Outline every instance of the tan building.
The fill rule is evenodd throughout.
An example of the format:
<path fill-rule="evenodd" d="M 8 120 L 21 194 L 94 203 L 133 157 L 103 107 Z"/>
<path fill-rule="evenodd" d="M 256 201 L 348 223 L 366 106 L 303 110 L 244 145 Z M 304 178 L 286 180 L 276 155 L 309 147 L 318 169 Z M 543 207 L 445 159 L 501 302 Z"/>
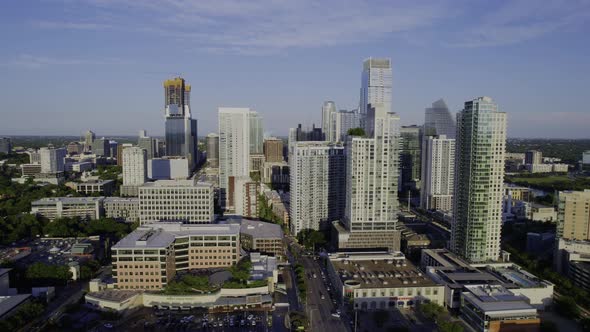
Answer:
<path fill-rule="evenodd" d="M 31 202 L 31 214 L 36 214 L 46 218 L 52 221 L 57 218 L 70 217 L 79 217 L 85 220 L 99 219 L 102 215 L 103 207 L 103 197 L 56 197 L 54 198 L 44 198 Z"/>
<path fill-rule="evenodd" d="M 376 230 L 374 231 L 356 231 L 352 232 L 347 230 L 339 223 L 334 223 L 332 237 L 339 249 L 350 249 L 373 248 L 382 248 L 391 251 L 400 251 L 401 232 L 397 230 L 387 231 Z"/>
<path fill-rule="evenodd" d="M 261 172 L 265 161 L 265 156 L 262 154 L 251 154 L 250 157 L 250 171 L 257 171 Z"/>
<path fill-rule="evenodd" d="M 563 191 L 559 192 L 558 199 L 557 224 L 557 237 L 572 240 L 590 240 L 590 190 L 586 190 L 584 191 Z"/>
<path fill-rule="evenodd" d="M 162 222 L 139 227 L 112 247 L 113 267 L 113 277 L 115 281 L 115 287 L 121 289 L 160 289 L 173 279 L 177 271 L 229 267 L 237 263 L 240 257 L 240 243 L 239 236 L 240 226 L 232 224 L 220 225 L 207 224 L 203 225 L 190 225 L 178 223 L 166 223 Z"/>
<path fill-rule="evenodd" d="M 527 201 L 527 202 L 532 200 L 532 198 L 531 193 L 529 188 L 525 187 L 507 186 L 505 184 L 504 189 L 504 197 L 509 196 L 514 200 Z"/>
<path fill-rule="evenodd" d="M 106 197 L 103 202 L 104 209 L 104 213 L 105 217 L 128 222 L 134 222 L 139 220 L 139 199 L 135 197 Z"/>
<path fill-rule="evenodd" d="M 284 235 L 280 225 L 266 222 L 243 219 L 241 221 L 240 237 L 242 246 L 245 250 L 258 252 L 266 254 L 272 255 L 278 258 L 284 257 L 285 251 L 283 239 Z"/>
<path fill-rule="evenodd" d="M 422 303 L 432 302 L 440 305 L 444 305 L 444 287 L 437 284 L 416 267 L 399 252 L 388 253 L 384 252 L 341 252 L 332 254 L 329 258 L 327 269 L 329 277 L 331 278 L 337 295 L 340 300 L 351 300 L 355 309 L 364 310 L 389 310 L 396 308 L 413 307 Z"/>
<path fill-rule="evenodd" d="M 283 162 L 283 143 L 282 139 L 271 137 L 273 138 L 268 138 L 264 140 L 264 154 L 266 162 Z"/>

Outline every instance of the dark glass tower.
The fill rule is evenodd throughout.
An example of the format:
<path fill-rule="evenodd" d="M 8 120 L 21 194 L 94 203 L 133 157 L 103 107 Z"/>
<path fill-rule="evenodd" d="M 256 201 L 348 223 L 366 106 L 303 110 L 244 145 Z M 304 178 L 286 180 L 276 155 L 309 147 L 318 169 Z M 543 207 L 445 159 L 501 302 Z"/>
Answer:
<path fill-rule="evenodd" d="M 179 77 L 164 81 L 165 99 L 165 113 L 166 117 L 165 124 L 166 156 L 171 157 L 186 157 L 188 160 L 189 167 L 192 171 L 197 163 L 197 120 L 192 118 L 190 108 L 190 93 L 191 89 L 190 85 L 186 84 L 183 78 Z"/>

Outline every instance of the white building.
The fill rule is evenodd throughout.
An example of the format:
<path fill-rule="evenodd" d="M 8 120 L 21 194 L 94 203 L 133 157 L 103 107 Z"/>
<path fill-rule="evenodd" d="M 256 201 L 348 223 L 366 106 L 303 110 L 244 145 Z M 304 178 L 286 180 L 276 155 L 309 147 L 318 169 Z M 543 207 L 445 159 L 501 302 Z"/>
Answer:
<path fill-rule="evenodd" d="M 104 197 L 56 197 L 54 198 L 44 198 L 31 202 L 31 214 L 37 214 L 51 220 L 64 217 L 79 217 L 86 220 L 98 219 L 102 216 L 103 206 L 102 204 Z"/>
<path fill-rule="evenodd" d="M 343 215 L 345 201 L 345 171 L 346 159 L 343 146 L 327 142 L 309 142 L 295 142 L 291 147 L 289 162 L 290 168 L 290 184 L 291 202 L 290 209 L 291 233 L 296 236 L 301 230 L 308 229 L 318 230 L 328 228 L 332 221 L 338 221 Z"/>
<path fill-rule="evenodd" d="M 204 182 L 196 182 L 196 180 L 161 180 L 154 182 L 146 183 L 139 187 L 139 207 L 140 223 L 143 224 L 164 221 L 179 221 L 196 224 L 201 223 L 209 223 L 213 221 L 214 217 L 214 192 L 212 184 Z"/>
<path fill-rule="evenodd" d="M 387 112 L 391 111 L 392 93 L 392 77 L 391 60 L 386 58 L 369 58 L 363 62 L 363 69 L 361 77 L 360 103 L 359 108 L 360 113 L 364 114 L 368 114 L 369 110 L 369 105 L 376 105 L 378 104 L 389 105 L 389 108 L 385 110 Z"/>
<path fill-rule="evenodd" d="M 344 228 L 337 226 L 339 248 L 387 247 L 391 250 L 399 250 L 399 233 L 396 229 L 397 219 L 399 212 L 397 194 L 399 171 L 399 153 L 400 139 L 399 116 L 388 111 L 389 107 L 381 105 L 375 107 L 370 107 L 367 119 L 367 127 L 371 128 L 367 137 L 356 137 L 350 136 L 346 145 L 347 164 L 346 169 L 346 206 L 343 221 Z"/>
<path fill-rule="evenodd" d="M 218 109 L 219 123 L 219 162 L 220 166 L 219 177 L 219 181 L 221 192 L 221 198 L 222 206 L 226 206 L 227 195 L 229 187 L 229 176 L 239 177 L 250 175 L 250 127 L 251 113 L 257 114 L 248 108 L 227 108 L 221 107 Z"/>
<path fill-rule="evenodd" d="M 338 114 L 335 103 L 332 101 L 325 101 L 322 107 L 322 131 L 324 135 L 325 140 L 329 142 L 337 142 L 339 139 L 339 128 L 337 128 L 337 124 Z"/>
<path fill-rule="evenodd" d="M 421 204 L 422 208 L 440 210 L 446 212 L 451 212 L 454 188 L 455 156 L 455 139 L 450 139 L 443 135 L 438 136 L 429 136 L 424 138 L 422 154 L 422 175 Z"/>
<path fill-rule="evenodd" d="M 147 154 L 146 150 L 140 147 L 127 147 L 122 152 L 122 156 L 123 186 L 121 189 L 123 195 L 132 196 L 137 196 L 137 187 L 141 185 L 147 181 Z"/>
<path fill-rule="evenodd" d="M 108 218 L 112 218 L 116 220 L 124 221 L 129 222 L 134 222 L 139 220 L 139 199 L 136 197 L 131 197 L 127 198 L 123 197 L 105 197 L 103 201 L 104 212 L 104 216 Z"/>
<path fill-rule="evenodd" d="M 64 164 L 64 159 L 67 153 L 65 148 L 60 148 L 56 149 L 54 148 L 50 148 L 44 147 L 39 150 L 40 155 L 41 169 L 41 173 L 48 174 L 52 174 L 64 172 L 65 162 Z"/>
<path fill-rule="evenodd" d="M 457 124 L 454 203 L 452 230 L 451 235 L 451 249 L 457 254 L 470 262 L 496 261 L 500 258 L 500 240 L 502 221 L 502 204 L 505 158 L 506 132 L 506 113 L 498 111 L 498 107 L 490 97 L 480 97 L 473 100 L 465 102 L 465 107 L 457 116 Z"/>

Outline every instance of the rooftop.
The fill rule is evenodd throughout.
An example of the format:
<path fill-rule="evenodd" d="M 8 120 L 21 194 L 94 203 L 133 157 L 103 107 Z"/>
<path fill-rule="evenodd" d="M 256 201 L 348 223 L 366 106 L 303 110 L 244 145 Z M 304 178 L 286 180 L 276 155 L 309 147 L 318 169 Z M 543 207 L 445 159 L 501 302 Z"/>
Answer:
<path fill-rule="evenodd" d="M 330 256 L 330 261 L 339 277 L 344 282 L 354 281 L 359 283 L 361 288 L 365 288 L 386 287 L 391 288 L 425 286 L 434 286 L 438 285 L 417 268 L 400 253 L 397 252 L 392 254 L 386 253 L 355 253 L 339 254 Z"/>
<path fill-rule="evenodd" d="M 502 286 L 495 285 L 493 286 L 467 286 L 468 290 L 463 293 L 463 297 L 484 311 L 487 316 L 494 316 L 494 311 L 496 316 L 510 316 L 510 314 L 519 314 L 517 315 L 527 314 L 536 315 L 536 309 L 526 302 L 524 297 L 515 295 L 511 292 Z"/>
<path fill-rule="evenodd" d="M 112 247 L 114 249 L 143 247 L 148 248 L 163 248 L 168 246 L 173 243 L 176 238 L 179 237 L 194 235 L 239 235 L 239 225 L 227 224 L 228 225 L 210 224 L 184 224 L 177 222 L 162 222 L 158 223 L 148 224 L 139 227 L 134 231 L 129 234 Z"/>
<path fill-rule="evenodd" d="M 212 187 L 212 184 L 207 182 L 198 182 L 193 179 L 188 180 L 180 179 L 176 179 L 172 180 L 158 180 L 154 182 L 147 182 L 140 187 L 197 187 Z"/>
<path fill-rule="evenodd" d="M 240 233 L 250 235 L 254 238 L 283 238 L 283 233 L 282 229 L 280 225 L 266 222 L 242 219 L 241 224 Z"/>
<path fill-rule="evenodd" d="M 29 294 L 18 294 L 20 295 L 6 296 L 0 296 L 0 318 L 1 318 L 16 307 L 24 302 L 30 298 L 32 296 Z"/>
<path fill-rule="evenodd" d="M 44 198 L 31 202 L 32 206 L 39 205 L 44 205 L 53 204 L 59 202 L 66 204 L 77 204 L 97 202 L 103 201 L 104 197 L 52 197 L 50 198 Z"/>
<path fill-rule="evenodd" d="M 139 202 L 139 198 L 137 197 L 119 197 L 113 196 L 111 197 L 105 197 L 104 199 L 104 203 L 113 202 L 131 202 L 129 203 Z"/>

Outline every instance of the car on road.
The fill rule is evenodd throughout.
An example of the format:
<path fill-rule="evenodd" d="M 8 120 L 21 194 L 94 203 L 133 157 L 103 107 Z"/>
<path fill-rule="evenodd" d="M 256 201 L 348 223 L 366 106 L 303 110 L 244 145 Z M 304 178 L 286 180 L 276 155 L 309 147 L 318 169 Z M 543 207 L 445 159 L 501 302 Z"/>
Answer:
<path fill-rule="evenodd" d="M 108 329 L 112 329 L 113 327 L 114 326 L 110 323 L 105 323 L 103 326 Z"/>
<path fill-rule="evenodd" d="M 322 300 L 325 299 L 325 296 L 322 292 L 321 297 Z"/>
<path fill-rule="evenodd" d="M 331 314 L 333 317 L 340 318 L 340 313 L 336 312 L 332 312 L 334 313 Z"/>

